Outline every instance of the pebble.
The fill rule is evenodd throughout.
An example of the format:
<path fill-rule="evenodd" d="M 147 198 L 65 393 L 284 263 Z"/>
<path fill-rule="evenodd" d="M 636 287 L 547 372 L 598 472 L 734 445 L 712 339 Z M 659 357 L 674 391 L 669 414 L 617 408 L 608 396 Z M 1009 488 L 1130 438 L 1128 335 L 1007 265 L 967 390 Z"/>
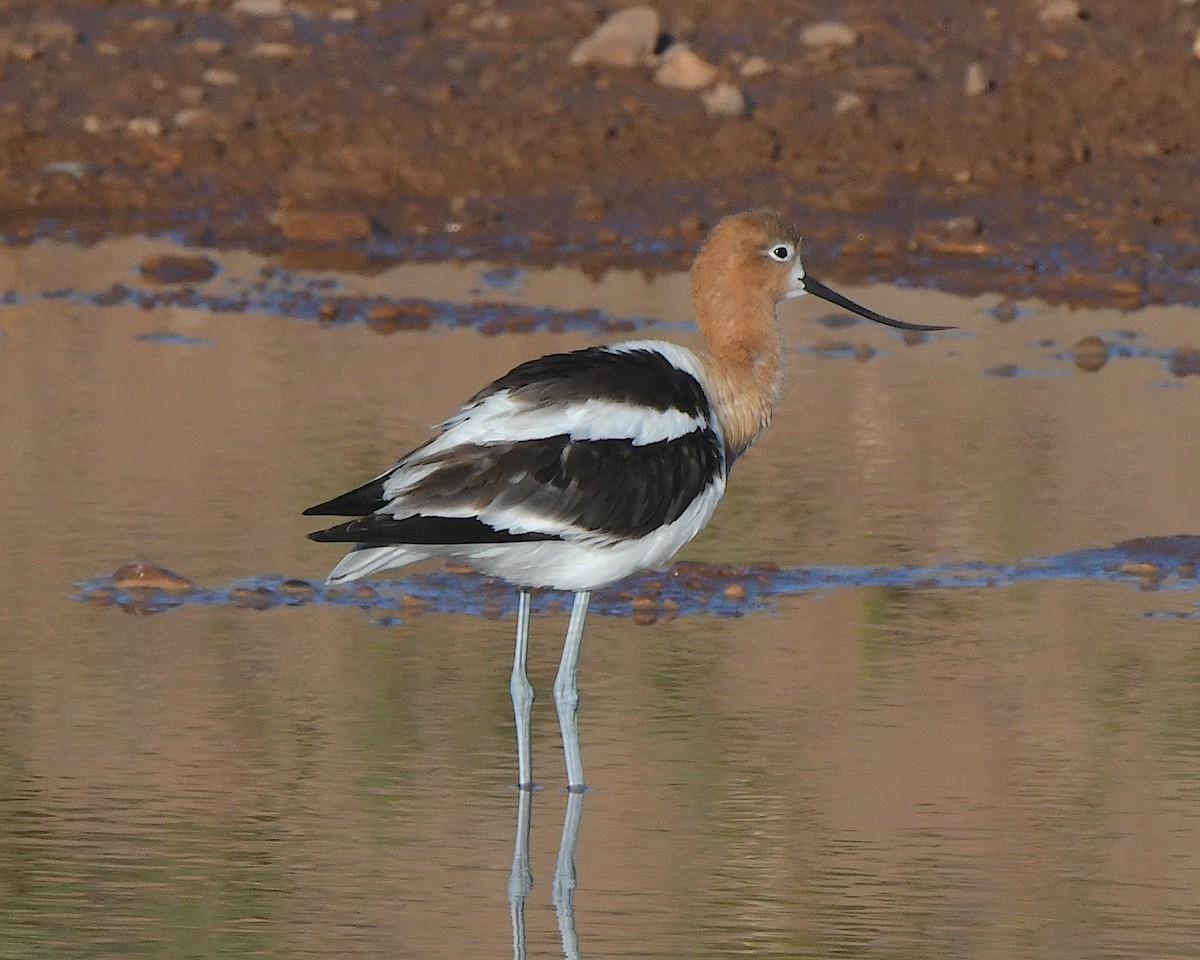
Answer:
<path fill-rule="evenodd" d="M 1171 352 L 1169 364 L 1169 370 L 1174 376 L 1179 377 L 1190 375 L 1200 375 L 1200 350 L 1194 348 L 1182 347 Z"/>
<path fill-rule="evenodd" d="M 236 12 L 254 16 L 281 16 L 286 12 L 283 0 L 235 0 L 231 8 Z"/>
<path fill-rule="evenodd" d="M 825 21 L 806 27 L 801 34 L 801 42 L 806 46 L 812 48 L 843 48 L 855 45 L 859 39 L 858 32 L 846 24 L 835 21 Z"/>
<path fill-rule="evenodd" d="M 407 301 L 399 303 L 378 303 L 369 308 L 365 317 L 365 322 L 368 327 L 378 333 L 389 334 L 402 330 L 426 330 L 431 327 L 434 307 L 426 301 Z"/>
<path fill-rule="evenodd" d="M 727 82 L 720 82 L 709 91 L 702 94 L 702 100 L 708 114 L 712 116 L 735 117 L 743 116 L 747 111 L 747 103 L 743 92 L 736 86 Z"/>
<path fill-rule="evenodd" d="M 1107 345 L 1099 336 L 1089 335 L 1078 341 L 1074 349 L 1074 360 L 1076 367 L 1086 372 L 1096 372 L 1105 366 L 1109 358 L 1109 351 Z"/>
<path fill-rule="evenodd" d="M 635 6 L 619 11 L 608 18 L 590 35 L 578 44 L 570 54 L 569 60 L 572 65 L 579 66 L 594 64 L 611 66 L 634 67 L 653 53 L 660 32 L 661 18 L 656 10 L 647 6 Z"/>
<path fill-rule="evenodd" d="M 211 37 L 200 37 L 192 41 L 190 45 L 193 51 L 200 56 L 216 56 L 224 53 L 228 48 L 226 44 L 219 39 Z"/>
<path fill-rule="evenodd" d="M 758 55 L 754 55 L 747 58 L 740 66 L 739 71 L 743 77 L 748 79 L 758 77 L 769 73 L 773 68 L 772 64 L 764 57 Z"/>
<path fill-rule="evenodd" d="M 1163 577 L 1163 569 L 1159 564 L 1151 562 L 1131 562 L 1120 563 L 1119 572 L 1126 575 L 1138 577 L 1150 581 L 1157 581 Z"/>
<path fill-rule="evenodd" d="M 1040 21 L 1047 26 L 1057 26 L 1082 19 L 1084 14 L 1080 4 L 1074 0 L 1042 0 L 1038 16 Z"/>
<path fill-rule="evenodd" d="M 320 211 L 281 209 L 277 212 L 280 231 L 287 240 L 295 242 L 332 243 L 349 242 L 369 239 L 373 233 L 369 218 L 365 214 L 349 211 Z"/>
<path fill-rule="evenodd" d="M 160 254 L 148 257 L 139 264 L 139 272 L 144 279 L 151 282 L 163 284 L 192 283 L 204 282 L 212 278 L 218 272 L 218 264 L 207 256 L 176 254 Z"/>
<path fill-rule="evenodd" d="M 254 45 L 250 51 L 253 56 L 264 59 L 283 60 L 295 57 L 298 50 L 292 45 L 284 42 L 274 41 L 262 41 Z"/>
<path fill-rule="evenodd" d="M 843 114 L 864 108 L 866 106 L 866 102 L 860 94 L 849 92 L 840 95 L 834 105 L 834 112 L 837 114 Z"/>
<path fill-rule="evenodd" d="M 145 563 L 133 563 L 121 567 L 112 574 L 112 586 L 118 590 L 139 589 L 157 589 L 175 595 L 190 595 L 195 589 L 194 583 L 187 578 L 163 567 Z"/>
<path fill-rule="evenodd" d="M 357 9 L 347 6 L 341 6 L 332 10 L 329 15 L 329 20 L 333 22 L 344 23 L 350 23 L 357 22 L 360 15 Z"/>
<path fill-rule="evenodd" d="M 655 81 L 661 85 L 677 89 L 690 90 L 697 90 L 711 85 L 719 76 L 717 68 L 698 55 L 684 44 L 674 44 L 664 52 L 654 76 Z"/>
<path fill-rule="evenodd" d="M 965 74 L 964 87 L 965 93 L 969 96 L 978 96 L 988 91 L 991 87 L 991 81 L 987 76 L 982 65 L 976 62 L 969 65 Z"/>
<path fill-rule="evenodd" d="M 230 70 L 221 68 L 208 68 L 202 75 L 202 80 L 206 83 L 213 86 L 230 86 L 237 85 L 240 81 L 238 74 Z"/>
<path fill-rule="evenodd" d="M 126 126 L 127 132 L 135 135 L 156 137 L 161 135 L 162 131 L 161 124 L 157 119 L 149 117 L 134 117 L 127 121 Z"/>
<path fill-rule="evenodd" d="M 278 587 L 279 592 L 284 595 L 299 600 L 305 600 L 311 598 L 316 592 L 314 585 L 304 580 L 296 578 L 289 578 L 281 582 Z"/>
<path fill-rule="evenodd" d="M 42 175 L 52 175 L 61 174 L 66 175 L 77 181 L 81 181 L 94 170 L 91 165 L 82 161 L 54 161 L 41 166 Z"/>

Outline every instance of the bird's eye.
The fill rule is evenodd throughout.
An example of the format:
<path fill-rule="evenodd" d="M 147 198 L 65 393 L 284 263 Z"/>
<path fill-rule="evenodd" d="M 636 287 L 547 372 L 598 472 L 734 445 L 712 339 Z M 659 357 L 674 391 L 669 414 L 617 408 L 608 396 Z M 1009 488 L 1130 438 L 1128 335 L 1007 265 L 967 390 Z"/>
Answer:
<path fill-rule="evenodd" d="M 791 245 L 787 244 L 777 244 L 768 249 L 768 255 L 773 259 L 780 262 L 787 262 L 793 257 L 793 249 Z"/>

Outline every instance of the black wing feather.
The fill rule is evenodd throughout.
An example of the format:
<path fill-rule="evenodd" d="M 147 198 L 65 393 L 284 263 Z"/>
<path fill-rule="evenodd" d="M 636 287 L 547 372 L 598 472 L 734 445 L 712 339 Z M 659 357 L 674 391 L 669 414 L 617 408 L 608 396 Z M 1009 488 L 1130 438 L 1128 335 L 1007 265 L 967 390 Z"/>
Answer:
<path fill-rule="evenodd" d="M 499 528 L 506 510 L 519 509 L 525 525 L 533 518 L 598 535 L 622 538 L 642 537 L 680 518 L 695 499 L 727 469 L 724 450 L 715 428 L 708 400 L 698 380 L 652 349 L 617 350 L 590 348 L 528 360 L 475 395 L 464 410 L 506 390 L 530 405 L 551 407 L 584 397 L 599 398 L 660 412 L 675 409 L 706 422 L 705 426 L 673 439 L 639 445 L 625 438 L 576 440 L 567 435 L 509 442 L 459 445 L 424 457 L 418 447 L 387 474 L 304 512 L 308 515 L 352 516 L 361 518 L 310 535 L 314 540 L 358 543 L 364 545 L 506 543 L 563 538 L 556 534 L 507 531 Z M 424 468 L 411 490 L 404 487 L 403 474 L 407 467 Z M 469 515 L 486 513 L 496 526 Z M 391 483 L 394 497 L 387 497 L 383 489 Z"/>
<path fill-rule="evenodd" d="M 527 542 L 560 539 L 554 535 L 530 532 L 517 534 L 494 528 L 476 518 L 451 518 L 432 516 L 416 516 L 398 519 L 386 514 L 374 514 L 310 534 L 309 539 L 320 542 L 345 542 L 371 546 L 410 544 L 440 545 Z"/>

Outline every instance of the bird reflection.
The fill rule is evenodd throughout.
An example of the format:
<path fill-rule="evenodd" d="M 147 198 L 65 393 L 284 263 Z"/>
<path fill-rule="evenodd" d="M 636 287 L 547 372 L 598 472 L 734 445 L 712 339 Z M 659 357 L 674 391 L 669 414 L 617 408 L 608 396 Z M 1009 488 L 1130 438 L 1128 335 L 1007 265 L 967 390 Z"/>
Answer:
<path fill-rule="evenodd" d="M 580 954 L 575 917 L 576 864 L 575 859 L 585 794 L 569 791 L 556 864 L 551 887 L 564 956 L 569 960 L 578 960 Z M 533 790 L 519 790 L 513 861 L 508 886 L 508 891 L 514 960 L 526 960 L 525 906 L 527 898 L 533 887 L 533 878 L 529 855 Z"/>

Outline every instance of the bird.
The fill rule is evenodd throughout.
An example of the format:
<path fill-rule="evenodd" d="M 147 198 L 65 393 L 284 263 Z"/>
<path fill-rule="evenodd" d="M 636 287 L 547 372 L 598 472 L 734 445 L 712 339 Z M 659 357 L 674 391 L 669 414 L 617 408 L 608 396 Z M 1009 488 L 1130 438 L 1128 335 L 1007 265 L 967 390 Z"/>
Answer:
<path fill-rule="evenodd" d="M 638 340 L 589 347 L 528 360 L 478 391 L 423 444 L 362 485 L 308 509 L 303 514 L 354 518 L 308 535 L 312 540 L 354 545 L 327 576 L 326 584 L 341 584 L 429 558 L 446 558 L 517 586 L 516 639 L 510 685 L 516 729 L 519 789 L 533 789 L 529 719 L 534 693 L 526 672 L 532 590 L 546 588 L 574 592 L 573 604 L 553 690 L 563 744 L 569 792 L 586 789 L 577 729 L 577 666 L 591 593 L 640 570 L 662 566 L 706 525 L 721 500 L 731 468 L 768 426 L 784 382 L 785 351 L 776 308 L 780 302 L 812 294 L 871 321 L 906 330 L 939 331 L 950 327 L 912 323 L 883 316 L 835 292 L 808 274 L 801 261 L 801 238 L 795 227 L 775 210 L 753 210 L 724 217 L 715 224 L 694 259 L 690 280 L 694 314 L 706 348 L 701 353 L 662 340 Z"/>

